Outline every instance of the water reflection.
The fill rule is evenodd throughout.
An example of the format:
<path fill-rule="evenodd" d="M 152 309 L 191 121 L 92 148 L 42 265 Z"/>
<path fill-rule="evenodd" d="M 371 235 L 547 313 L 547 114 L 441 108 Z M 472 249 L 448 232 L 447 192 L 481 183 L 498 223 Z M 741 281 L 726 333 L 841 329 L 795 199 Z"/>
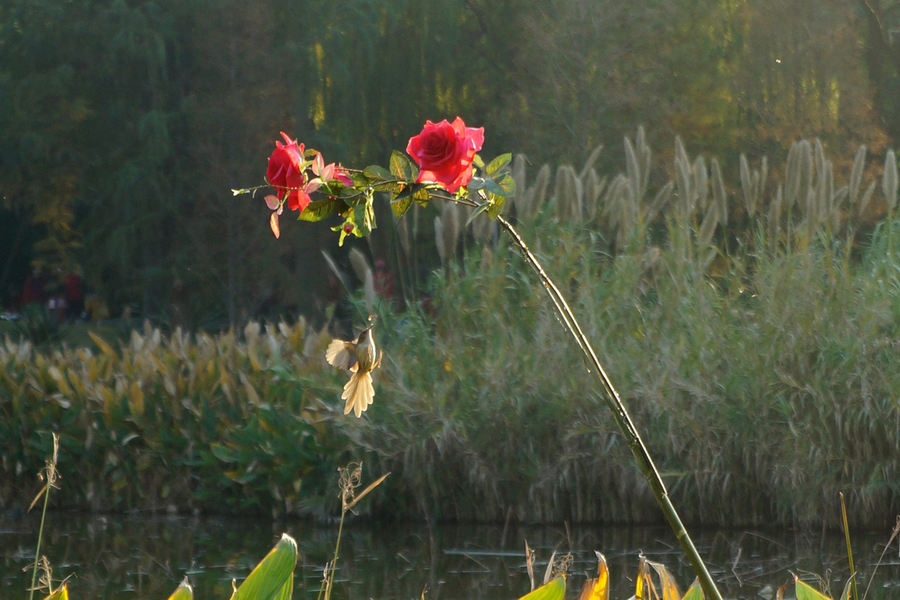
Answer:
<path fill-rule="evenodd" d="M 516 598 L 529 591 L 524 556 L 525 539 L 536 551 L 541 574 L 553 551 L 574 553 L 574 562 L 568 581 L 570 598 L 576 596 L 588 573 L 596 573 L 595 549 L 603 551 L 609 561 L 613 598 L 630 598 L 640 552 L 670 568 L 684 589 L 694 579 L 670 530 L 662 528 L 617 528 L 594 526 L 548 527 L 448 526 L 432 529 L 421 523 L 380 525 L 358 523 L 345 527 L 333 598 L 420 598 L 424 589 L 429 600 L 494 600 Z M 59 512 L 49 514 L 44 549 L 58 579 L 74 573 L 69 588 L 73 600 L 89 598 L 166 598 L 187 574 L 199 599 L 229 598 L 233 579 L 242 580 L 285 531 L 297 540 L 301 554 L 295 577 L 295 599 L 316 598 L 320 588 L 323 566 L 333 555 L 337 527 L 298 521 L 270 521 L 212 518 L 96 516 Z M 849 573 L 841 536 L 739 531 L 704 531 L 695 540 L 726 598 L 756 598 L 789 579 L 789 570 L 812 582 L 817 574 L 826 578 L 837 597 Z M 34 549 L 39 522 L 32 516 L 22 521 L 0 521 L 0 598 L 26 598 Z M 900 597 L 900 561 L 895 543 L 879 569 L 877 583 L 868 598 Z M 888 534 L 855 535 L 855 559 L 866 581 L 888 538 Z"/>

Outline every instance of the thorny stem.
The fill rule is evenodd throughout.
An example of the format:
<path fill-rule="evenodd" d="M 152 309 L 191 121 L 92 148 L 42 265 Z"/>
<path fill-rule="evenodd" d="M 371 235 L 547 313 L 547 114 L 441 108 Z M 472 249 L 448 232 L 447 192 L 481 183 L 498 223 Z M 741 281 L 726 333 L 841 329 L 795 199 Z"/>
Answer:
<path fill-rule="evenodd" d="M 519 248 L 523 258 L 537 275 L 552 301 L 565 326 L 580 348 L 593 372 L 600 380 L 606 392 L 605 399 L 608 407 L 612 413 L 620 430 L 624 435 L 642 473 L 648 482 L 666 517 L 698 577 L 705 596 L 710 600 L 722 600 L 722 597 L 704 563 L 680 519 L 677 512 L 668 495 L 665 485 L 624 404 L 616 391 L 567 303 L 559 290 L 543 269 L 537 259 L 510 223 L 498 215 L 497 221 Z"/>

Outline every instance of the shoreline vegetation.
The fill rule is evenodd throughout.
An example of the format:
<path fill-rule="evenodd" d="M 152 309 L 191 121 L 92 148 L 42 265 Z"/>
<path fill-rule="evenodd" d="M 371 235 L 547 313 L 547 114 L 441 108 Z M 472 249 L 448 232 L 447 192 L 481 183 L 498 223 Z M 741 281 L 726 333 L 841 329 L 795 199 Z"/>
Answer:
<path fill-rule="evenodd" d="M 67 490 L 50 504 L 96 511 L 160 510 L 334 516 L 341 506 L 332 490 L 338 466 L 360 459 L 374 472 L 394 472 L 362 510 L 383 516 L 468 521 L 659 523 L 663 517 L 578 354 L 509 245 L 476 219 L 470 234 L 465 209 L 446 202 L 434 222 L 442 268 L 430 277 L 430 302 L 399 309 L 363 290 L 355 301 L 380 313 L 375 332 L 386 355 L 375 377 L 376 400 L 362 420 L 344 417 L 340 400 L 341 375 L 324 362 L 330 335 L 304 321 L 246 325 L 242 332 L 165 334 L 149 325 L 117 346 L 95 334 L 87 347 L 40 347 L 8 337 L 0 346 L 0 508 L 26 507 L 37 487 L 34 477 L 60 434 L 60 469 Z M 765 159 L 752 166 L 743 156 L 737 193 L 728 194 L 717 162 L 689 158 L 679 139 L 665 179 L 651 174 L 649 149 L 640 130 L 635 142 L 625 139 L 625 171 L 606 182 L 593 168 L 596 152 L 583 168 L 559 167 L 551 190 L 549 166 L 529 181 L 524 160 L 516 159 L 511 170 L 519 191 L 509 208 L 521 232 L 564 293 L 627 405 L 686 525 L 840 527 L 839 493 L 844 491 L 851 529 L 890 527 L 900 510 L 900 383 L 896 367 L 900 341 L 900 259 L 896 252 L 897 159 L 888 151 L 883 172 L 860 150 L 841 188 L 820 143 L 797 142 L 772 183 Z M 411 261 L 403 252 L 403 223 L 395 223 L 401 263 Z"/>

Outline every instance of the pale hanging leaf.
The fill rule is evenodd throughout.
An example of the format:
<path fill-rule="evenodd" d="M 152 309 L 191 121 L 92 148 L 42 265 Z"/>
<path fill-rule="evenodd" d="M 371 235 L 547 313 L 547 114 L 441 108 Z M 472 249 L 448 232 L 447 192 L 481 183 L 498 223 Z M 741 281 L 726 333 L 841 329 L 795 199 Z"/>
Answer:
<path fill-rule="evenodd" d="M 520 600 L 563 600 L 565 596 L 565 576 L 560 576 L 526 595 L 520 598 Z"/>
<path fill-rule="evenodd" d="M 278 214 L 277 212 L 273 212 L 270 217 L 270 227 L 277 240 L 280 236 L 280 231 Z"/>
<path fill-rule="evenodd" d="M 274 195 L 268 195 L 265 197 L 265 201 L 268 208 L 273 211 L 277 210 L 280 204 L 278 197 Z"/>

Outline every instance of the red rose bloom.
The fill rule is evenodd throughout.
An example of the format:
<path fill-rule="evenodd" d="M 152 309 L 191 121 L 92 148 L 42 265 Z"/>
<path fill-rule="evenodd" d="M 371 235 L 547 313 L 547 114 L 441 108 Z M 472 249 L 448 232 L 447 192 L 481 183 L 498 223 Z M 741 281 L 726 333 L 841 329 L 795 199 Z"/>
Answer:
<path fill-rule="evenodd" d="M 472 162 L 476 153 L 482 148 L 484 136 L 484 128 L 467 128 L 461 118 L 457 117 L 452 124 L 444 120 L 437 124 L 427 121 L 421 133 L 410 140 L 406 151 L 421 169 L 416 182 L 440 183 L 451 193 L 468 184 L 472 177 Z"/>
<path fill-rule="evenodd" d="M 291 140 L 285 133 L 280 132 L 287 144 L 276 141 L 276 148 L 268 160 L 267 177 L 269 184 L 276 188 L 277 195 L 280 200 L 288 193 L 287 203 L 289 209 L 303 211 L 310 202 L 309 194 L 300 189 L 285 189 L 289 188 L 301 188 L 304 184 L 304 175 L 301 167 L 303 160 L 304 144 L 298 145 L 296 140 Z"/>

